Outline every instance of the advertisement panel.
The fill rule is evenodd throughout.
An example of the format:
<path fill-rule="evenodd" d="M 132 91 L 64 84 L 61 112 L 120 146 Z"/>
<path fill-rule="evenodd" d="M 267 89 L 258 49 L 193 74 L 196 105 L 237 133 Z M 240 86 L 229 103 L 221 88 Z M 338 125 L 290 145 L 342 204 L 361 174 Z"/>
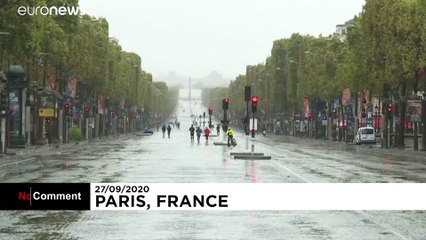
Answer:
<path fill-rule="evenodd" d="M 98 96 L 98 113 L 101 114 L 106 114 L 106 98 L 103 96 Z"/>
<path fill-rule="evenodd" d="M 407 100 L 407 113 L 410 117 L 410 121 L 413 122 L 421 122 L 422 107 L 421 106 L 421 100 Z"/>

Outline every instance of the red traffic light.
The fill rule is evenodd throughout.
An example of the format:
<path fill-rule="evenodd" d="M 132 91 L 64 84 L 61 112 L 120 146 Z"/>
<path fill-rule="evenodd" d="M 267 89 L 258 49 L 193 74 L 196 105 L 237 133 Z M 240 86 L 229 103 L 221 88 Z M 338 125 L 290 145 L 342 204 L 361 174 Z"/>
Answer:
<path fill-rule="evenodd" d="M 115 116 L 116 114 L 116 112 L 115 111 L 111 111 L 112 116 Z"/>
<path fill-rule="evenodd" d="M 229 107 L 229 102 L 230 102 L 229 98 L 224 98 L 226 99 L 222 99 L 222 108 L 223 110 L 227 110 Z"/>
<path fill-rule="evenodd" d="M 256 96 L 252 96 L 251 100 L 252 104 L 252 111 L 253 113 L 257 111 L 257 109 L 258 97 Z"/>
<path fill-rule="evenodd" d="M 392 113 L 392 107 L 389 103 L 389 107 L 388 105 L 387 111 L 388 113 Z"/>
<path fill-rule="evenodd" d="M 86 113 L 89 113 L 90 112 L 90 108 L 88 107 L 86 107 L 85 110 Z"/>
<path fill-rule="evenodd" d="M 308 117 L 310 120 L 313 116 L 313 115 L 310 111 L 310 113 L 308 113 Z"/>
<path fill-rule="evenodd" d="M 70 104 L 69 103 L 65 103 L 64 107 L 66 108 L 64 109 L 69 109 L 70 108 Z"/>
<path fill-rule="evenodd" d="M 251 98 L 252 103 L 256 103 L 255 104 L 258 102 L 258 97 L 256 96 L 252 96 L 252 100 Z"/>
<path fill-rule="evenodd" d="M 209 107 L 208 111 L 210 115 L 212 114 L 213 110 L 213 108 L 211 107 Z"/>

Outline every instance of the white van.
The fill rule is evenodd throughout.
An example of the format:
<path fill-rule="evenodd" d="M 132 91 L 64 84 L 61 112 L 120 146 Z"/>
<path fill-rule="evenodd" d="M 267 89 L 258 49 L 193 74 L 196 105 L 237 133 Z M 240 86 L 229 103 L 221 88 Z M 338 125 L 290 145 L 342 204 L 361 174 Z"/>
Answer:
<path fill-rule="evenodd" d="M 375 133 L 375 129 L 372 127 L 363 127 L 359 128 L 355 137 L 355 140 L 356 144 L 367 143 L 376 143 Z"/>

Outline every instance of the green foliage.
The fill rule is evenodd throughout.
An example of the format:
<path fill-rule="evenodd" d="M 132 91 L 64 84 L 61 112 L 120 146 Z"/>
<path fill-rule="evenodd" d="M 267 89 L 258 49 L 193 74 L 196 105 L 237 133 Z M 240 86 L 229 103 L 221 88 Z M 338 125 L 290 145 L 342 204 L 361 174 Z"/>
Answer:
<path fill-rule="evenodd" d="M 85 14 L 65 16 L 47 16 L 43 15 L 21 16 L 16 13 L 19 6 L 79 6 L 78 0 L 25 0 L 21 1 L 11 0 L 3 0 L 0 9 L 0 31 L 9 32 L 7 37 L 2 36 L 0 40 L 6 42 L 2 67 L 9 61 L 29 67 L 29 81 L 38 81 L 39 85 L 43 87 L 43 72 L 39 66 L 40 61 L 46 62 L 49 67 L 58 67 L 60 80 L 65 81 L 64 79 L 76 72 L 79 85 L 77 89 L 77 93 L 82 101 L 101 95 L 108 97 L 113 102 L 118 102 L 124 98 L 127 107 L 139 106 L 148 109 L 157 109 L 152 104 L 160 104 L 163 111 L 172 109 L 177 101 L 170 102 L 169 99 L 176 99 L 175 93 L 167 90 L 160 92 L 152 91 L 152 75 L 142 70 L 141 58 L 138 54 L 124 51 L 117 40 L 109 37 L 109 24 L 105 18 L 98 18 Z M 151 101 L 154 97 L 158 101 Z"/>
<path fill-rule="evenodd" d="M 230 83 L 228 90 L 231 101 L 236 103 L 235 112 L 244 112 L 245 106 L 243 102 L 244 90 L 244 85 L 253 85 L 254 93 L 260 97 L 260 103 L 258 109 L 270 112 L 284 112 L 288 113 L 300 111 L 304 97 L 313 102 L 341 97 L 343 89 L 349 88 L 353 93 L 367 90 L 374 96 L 382 96 L 383 83 L 389 84 L 392 89 L 398 89 L 404 82 L 413 91 L 426 90 L 426 84 L 418 81 L 415 75 L 415 70 L 426 65 L 426 0 L 368 0 L 365 5 L 362 12 L 347 23 L 347 33 L 346 40 L 341 40 L 335 36 L 321 37 L 315 37 L 307 35 L 294 34 L 289 38 L 281 39 L 274 41 L 270 56 L 266 59 L 265 64 L 247 66 L 246 75 L 240 75 Z M 204 91 L 211 97 L 215 97 L 211 91 Z"/>
<path fill-rule="evenodd" d="M 82 139 L 82 137 L 81 128 L 76 127 L 72 127 L 69 131 L 69 136 L 71 141 L 81 141 Z"/>

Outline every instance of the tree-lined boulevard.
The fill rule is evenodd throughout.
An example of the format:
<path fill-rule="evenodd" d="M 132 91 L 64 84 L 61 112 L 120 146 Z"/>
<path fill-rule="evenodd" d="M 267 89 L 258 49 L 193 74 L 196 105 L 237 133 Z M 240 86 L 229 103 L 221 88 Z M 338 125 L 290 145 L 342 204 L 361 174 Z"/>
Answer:
<path fill-rule="evenodd" d="M 289 37 L 272 40 L 271 54 L 258 64 L 249 65 L 225 87 L 194 89 L 189 76 L 189 89 L 180 89 L 155 78 L 144 66 L 144 55 L 124 50 L 116 38 L 111 37 L 109 20 L 78 12 L 74 14 L 52 14 L 46 11 L 57 6 L 79 8 L 79 0 L 39 0 L 23 1 L 3 0 L 0 9 L 0 151 L 0 183 L 245 183 L 249 185 L 261 183 L 422 183 L 426 181 L 426 153 L 426 136 L 426 0 L 368 0 L 360 13 L 337 27 L 336 33 L 328 36 L 294 33 Z M 384 239 L 426 239 L 426 211 L 277 211 L 12 211 L 0 211 L 0 239 Z M 354 141 L 360 127 L 370 128 L 376 143 L 356 145 Z M 189 136 L 198 126 L 199 142 Z M 233 135 L 235 141 L 228 140 L 226 134 Z M 298 23 L 276 22 L 281 25 Z"/>

